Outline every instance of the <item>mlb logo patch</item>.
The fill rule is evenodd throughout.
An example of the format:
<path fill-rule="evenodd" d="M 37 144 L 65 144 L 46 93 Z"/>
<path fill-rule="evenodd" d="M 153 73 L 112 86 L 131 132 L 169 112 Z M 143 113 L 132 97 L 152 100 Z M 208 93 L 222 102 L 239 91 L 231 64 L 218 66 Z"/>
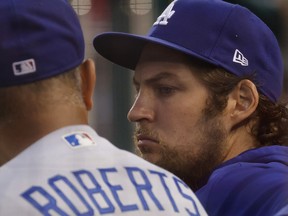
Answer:
<path fill-rule="evenodd" d="M 75 147 L 79 147 L 90 146 L 95 145 L 95 143 L 92 139 L 87 133 L 83 132 L 77 132 L 63 136 L 63 138 L 69 146 L 75 148 Z"/>
<path fill-rule="evenodd" d="M 15 76 L 18 76 L 27 74 L 36 72 L 36 67 L 35 60 L 33 59 L 27 59 L 27 60 L 16 62 L 14 62 L 12 66 L 13 66 L 13 71 Z"/>

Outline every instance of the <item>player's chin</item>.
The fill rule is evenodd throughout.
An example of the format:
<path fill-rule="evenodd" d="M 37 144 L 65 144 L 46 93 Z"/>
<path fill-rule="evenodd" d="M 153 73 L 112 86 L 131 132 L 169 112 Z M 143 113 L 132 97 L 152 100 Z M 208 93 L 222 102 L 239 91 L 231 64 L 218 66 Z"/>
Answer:
<path fill-rule="evenodd" d="M 159 148 L 160 147 L 156 147 L 154 148 L 150 146 L 149 147 L 145 146 L 147 147 L 140 146 L 142 147 L 138 147 L 136 152 L 138 152 L 137 154 L 144 159 L 152 163 L 157 164 L 158 161 L 161 160 L 161 152 Z"/>
<path fill-rule="evenodd" d="M 161 158 L 159 154 L 149 153 L 144 153 L 146 154 L 142 154 L 141 157 L 147 161 L 152 162 L 150 163 L 157 164 L 160 160 Z"/>

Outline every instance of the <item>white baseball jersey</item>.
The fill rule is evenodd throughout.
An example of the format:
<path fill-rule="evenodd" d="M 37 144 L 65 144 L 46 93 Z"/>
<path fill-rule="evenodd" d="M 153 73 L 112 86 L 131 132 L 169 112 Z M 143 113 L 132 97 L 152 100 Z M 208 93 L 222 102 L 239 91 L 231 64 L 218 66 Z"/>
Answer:
<path fill-rule="evenodd" d="M 97 134 L 93 129 L 86 125 L 77 125 L 63 128 L 53 132 L 39 140 L 21 153 L 15 158 L 0 167 L 0 216 L 10 216 L 59 215 L 63 216 L 82 215 L 103 215 L 107 216 L 118 215 L 143 216 L 147 215 L 160 216 L 171 216 L 175 215 L 184 216 L 207 215 L 192 191 L 178 178 L 169 172 L 154 165 L 129 152 L 119 149 Z"/>

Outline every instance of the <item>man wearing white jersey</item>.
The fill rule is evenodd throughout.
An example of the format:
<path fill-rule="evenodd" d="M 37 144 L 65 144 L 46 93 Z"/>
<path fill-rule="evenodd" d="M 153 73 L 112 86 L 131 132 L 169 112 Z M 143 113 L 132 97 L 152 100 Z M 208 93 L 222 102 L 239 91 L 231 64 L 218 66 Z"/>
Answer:
<path fill-rule="evenodd" d="M 152 215 L 156 216 L 187 215 L 207 215 L 195 195 L 180 179 L 168 172 L 128 152 L 118 149 L 105 139 L 99 136 L 88 124 L 88 112 L 92 107 L 92 98 L 95 81 L 95 69 L 93 61 L 89 59 L 84 60 L 84 44 L 82 31 L 76 15 L 67 0 L 6 0 L 0 2 L 0 24 L 1 28 L 0 41 L 0 156 L 0 216 L 10 216 L 59 215 L 63 216 L 80 215 Z"/>

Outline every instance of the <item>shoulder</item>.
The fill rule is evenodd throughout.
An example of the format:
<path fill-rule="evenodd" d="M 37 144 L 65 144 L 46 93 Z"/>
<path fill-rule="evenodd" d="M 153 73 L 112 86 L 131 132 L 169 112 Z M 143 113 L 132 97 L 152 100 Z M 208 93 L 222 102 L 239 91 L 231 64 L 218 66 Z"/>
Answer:
<path fill-rule="evenodd" d="M 281 209 L 281 210 L 277 212 L 275 216 L 287 216 L 288 214 L 288 203 L 286 206 Z"/>
<path fill-rule="evenodd" d="M 210 177 L 208 183 L 196 193 L 204 206 L 212 211 L 216 209 L 218 215 L 228 215 L 223 213 L 230 210 L 231 215 L 236 213 L 238 208 L 245 212 L 244 215 L 257 215 L 257 212 L 252 212 L 256 209 L 267 213 L 262 215 L 271 215 L 275 213 L 275 210 L 287 203 L 288 191 L 288 172 L 286 160 L 287 162 L 287 154 L 281 162 L 279 154 L 263 154 L 263 151 L 267 151 L 267 149 L 262 149 L 259 151 L 252 151 L 247 155 L 242 156 L 235 161 L 227 164 L 215 170 Z"/>
<path fill-rule="evenodd" d="M 254 194 L 255 189 L 260 191 L 256 194 L 264 193 L 270 189 L 276 193 L 283 190 L 283 192 L 288 191 L 282 189 L 287 188 L 288 184 L 288 167 L 278 163 L 264 164 L 258 163 L 260 164 L 240 163 L 229 165 L 215 170 L 210 177 L 207 184 L 203 188 L 199 190 L 199 193 L 206 191 L 214 191 L 221 190 L 225 187 L 225 193 L 229 193 L 235 190 L 240 191 L 236 194 L 241 195 L 247 195 Z"/>

